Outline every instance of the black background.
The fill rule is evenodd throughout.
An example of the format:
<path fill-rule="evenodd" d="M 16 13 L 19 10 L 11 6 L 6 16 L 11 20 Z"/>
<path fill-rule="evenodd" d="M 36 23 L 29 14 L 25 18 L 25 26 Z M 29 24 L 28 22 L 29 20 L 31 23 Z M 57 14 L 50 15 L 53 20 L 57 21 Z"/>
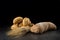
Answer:
<path fill-rule="evenodd" d="M 4 0 L 0 1 L 1 4 L 0 6 L 1 9 L 0 9 L 1 11 L 0 11 L 0 34 L 1 36 L 0 37 L 1 40 L 7 40 L 7 38 L 5 32 L 2 32 L 9 29 L 8 29 L 12 25 L 12 22 L 14 18 L 18 16 L 22 16 L 22 17 L 29 17 L 33 23 L 44 22 L 44 21 L 50 21 L 56 24 L 59 31 L 60 30 L 60 16 L 59 13 L 60 13 L 60 6 L 59 5 L 60 5 L 60 0 L 40 0 L 40 1 L 37 1 L 37 0 L 15 0 L 15 1 L 12 1 L 12 0 L 6 0 L 4 1 Z M 28 40 L 30 35 L 30 40 L 34 40 L 34 38 L 38 38 L 38 40 L 42 39 L 41 40 L 57 40 L 60 39 L 59 37 L 60 37 L 59 34 L 60 34 L 60 31 L 58 32 L 58 31 L 48 32 L 44 34 L 39 36 L 39 35 L 29 34 L 26 37 L 23 37 L 21 40 Z M 3 31 L 1 31 L 2 29 Z M 31 35 L 33 35 L 31 36 Z M 32 37 L 33 37 L 33 38 Z M 27 38 L 28 38 L 28 39 Z M 31 38 L 32 38 L 32 39 Z M 18 39 L 17 39 L 18 40 Z M 37 40 L 37 39 L 36 40 Z"/>
<path fill-rule="evenodd" d="M 12 25 L 12 22 L 13 18 L 18 17 L 16 16 L 29 17 L 33 23 L 35 23 L 43 21 L 51 21 L 55 23 L 57 25 L 59 25 L 60 24 L 60 20 L 59 16 L 60 18 L 59 12 L 60 14 L 59 10 L 60 8 L 59 3 L 60 5 L 60 0 L 49 0 L 51 1 L 46 0 L 38 1 L 34 0 L 36 1 L 30 0 L 21 0 L 9 1 L 5 0 L 7 1 L 1 1 L 1 5 L 0 9 L 1 7 L 0 20 L 0 27 L 2 28 L 7 28 L 7 24 L 8 25 Z M 6 26 L 6 27 L 5 27 L 5 26 Z"/>

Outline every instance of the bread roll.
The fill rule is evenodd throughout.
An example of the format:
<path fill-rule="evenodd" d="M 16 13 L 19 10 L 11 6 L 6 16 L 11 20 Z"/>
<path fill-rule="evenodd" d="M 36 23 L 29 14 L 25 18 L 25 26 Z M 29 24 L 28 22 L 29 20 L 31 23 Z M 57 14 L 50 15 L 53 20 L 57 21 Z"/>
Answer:
<path fill-rule="evenodd" d="M 11 26 L 11 30 L 12 29 L 14 30 L 18 28 L 18 24 L 14 24 Z"/>
<path fill-rule="evenodd" d="M 31 24 L 31 22 L 29 18 L 26 17 L 24 18 L 22 24 L 23 22 L 23 26 L 29 26 L 27 25 Z"/>
<path fill-rule="evenodd" d="M 51 22 L 42 22 L 38 23 L 32 26 L 30 30 L 31 32 L 38 33 L 42 33 L 48 30 L 52 30 L 53 28 L 53 30 L 57 29 L 56 25 Z"/>
<path fill-rule="evenodd" d="M 13 19 L 13 24 L 17 24 L 22 22 L 23 21 L 23 17 L 17 17 Z"/>

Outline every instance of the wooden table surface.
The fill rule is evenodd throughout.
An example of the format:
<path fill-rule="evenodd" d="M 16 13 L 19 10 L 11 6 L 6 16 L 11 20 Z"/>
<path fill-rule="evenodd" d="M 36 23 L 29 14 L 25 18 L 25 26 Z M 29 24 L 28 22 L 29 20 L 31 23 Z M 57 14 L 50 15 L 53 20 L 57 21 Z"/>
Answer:
<path fill-rule="evenodd" d="M 6 34 L 6 31 L 2 30 L 4 31 L 0 30 L 0 40 L 60 40 L 60 30 L 52 31 L 48 31 L 42 34 L 35 34 L 30 32 L 25 35 L 25 36 L 17 38 L 13 38 L 13 39 L 8 37 Z"/>

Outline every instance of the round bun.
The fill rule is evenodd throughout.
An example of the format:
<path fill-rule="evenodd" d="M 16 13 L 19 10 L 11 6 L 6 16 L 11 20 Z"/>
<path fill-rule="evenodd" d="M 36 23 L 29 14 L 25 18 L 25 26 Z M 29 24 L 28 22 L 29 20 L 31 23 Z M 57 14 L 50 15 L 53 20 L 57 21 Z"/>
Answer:
<path fill-rule="evenodd" d="M 13 19 L 13 24 L 17 24 L 22 22 L 23 21 L 23 17 L 17 17 Z"/>

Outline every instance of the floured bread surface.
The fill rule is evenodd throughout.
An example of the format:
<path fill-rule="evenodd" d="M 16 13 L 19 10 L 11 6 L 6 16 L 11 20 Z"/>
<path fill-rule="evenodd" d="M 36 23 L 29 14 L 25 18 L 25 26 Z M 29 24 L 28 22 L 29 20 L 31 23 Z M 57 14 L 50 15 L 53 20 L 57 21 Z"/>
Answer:
<path fill-rule="evenodd" d="M 51 22 L 39 22 L 41 23 L 36 23 L 36 24 L 32 26 L 30 31 L 36 33 L 42 33 L 48 30 L 50 30 L 54 29 L 55 30 L 57 28 L 55 24 Z"/>
<path fill-rule="evenodd" d="M 40 29 L 40 33 L 43 32 L 47 31 L 49 26 L 47 22 L 42 22 L 38 23 L 35 25 L 39 25 Z"/>
<path fill-rule="evenodd" d="M 53 23 L 52 22 L 48 22 L 49 26 L 49 29 L 56 30 L 57 28 L 57 26 Z"/>
<path fill-rule="evenodd" d="M 35 33 L 39 33 L 39 29 L 40 27 L 36 25 L 33 25 L 30 30 L 31 32 Z"/>

